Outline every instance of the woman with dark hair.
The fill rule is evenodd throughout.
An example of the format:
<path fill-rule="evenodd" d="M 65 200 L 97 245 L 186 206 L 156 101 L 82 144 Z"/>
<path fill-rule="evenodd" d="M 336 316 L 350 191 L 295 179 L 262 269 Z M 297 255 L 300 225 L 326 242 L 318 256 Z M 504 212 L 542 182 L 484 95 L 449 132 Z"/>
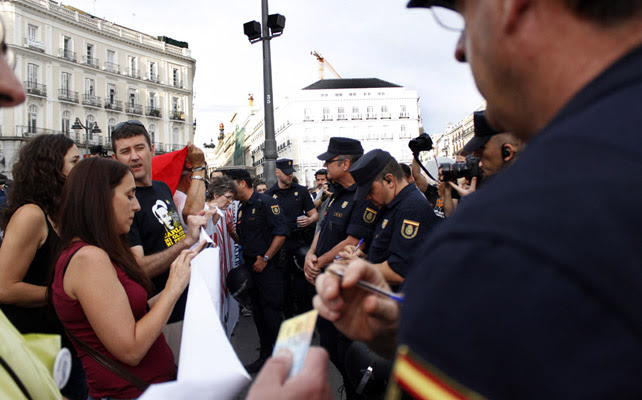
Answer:
<path fill-rule="evenodd" d="M 22 333 L 51 333 L 63 335 L 62 326 L 54 314 L 47 305 L 47 285 L 59 241 L 55 219 L 63 186 L 67 176 L 80 158 L 78 149 L 72 140 L 61 134 L 37 136 L 22 146 L 12 171 L 14 181 L 10 191 L 7 208 L 3 211 L 2 226 L 4 233 L 4 239 L 0 248 L 0 308 L 17 329 Z M 87 394 L 85 379 L 79 360 L 73 356 L 71 378 L 61 392 L 65 397 L 75 400 L 85 399 Z M 65 341 L 63 336 L 63 347 L 70 347 L 69 343 Z"/>
<path fill-rule="evenodd" d="M 190 272 L 190 261 L 203 246 L 203 242 L 195 250 L 186 250 L 172 263 L 166 287 L 148 303 L 148 296 L 151 292 L 151 281 L 136 262 L 128 244 L 127 235 L 135 213 L 140 207 L 135 195 L 136 188 L 134 178 L 128 166 L 109 159 L 90 158 L 80 162 L 79 167 L 72 171 L 64 188 L 59 213 L 62 250 L 56 264 L 52 290 L 52 300 L 57 313 L 75 345 L 86 372 L 90 398 L 130 399 L 139 397 L 143 391 L 122 376 L 111 373 L 79 345 L 79 340 L 114 362 L 117 367 L 127 370 L 149 384 L 174 380 L 176 372 L 173 355 L 163 336 L 162 331 L 178 298 L 188 284 Z"/>

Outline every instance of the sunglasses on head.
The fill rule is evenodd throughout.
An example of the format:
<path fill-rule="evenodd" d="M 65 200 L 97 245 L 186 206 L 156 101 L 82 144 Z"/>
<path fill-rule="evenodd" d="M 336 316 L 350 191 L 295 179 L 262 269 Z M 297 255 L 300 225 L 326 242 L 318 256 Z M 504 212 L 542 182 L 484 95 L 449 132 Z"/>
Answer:
<path fill-rule="evenodd" d="M 112 133 L 117 131 L 125 126 L 142 126 L 144 129 L 144 124 L 141 122 L 137 120 L 130 120 L 122 122 L 121 122 L 115 125 L 112 129 Z"/>

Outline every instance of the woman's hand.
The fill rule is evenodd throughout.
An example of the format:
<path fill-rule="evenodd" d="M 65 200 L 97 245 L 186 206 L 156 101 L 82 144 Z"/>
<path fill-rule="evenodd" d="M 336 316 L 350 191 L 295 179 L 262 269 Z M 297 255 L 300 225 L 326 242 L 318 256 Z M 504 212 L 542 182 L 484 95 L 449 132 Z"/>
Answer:
<path fill-rule="evenodd" d="M 189 282 L 191 270 L 190 265 L 193 258 L 204 248 L 206 241 L 201 241 L 197 247 L 191 250 L 183 250 L 170 266 L 169 276 L 166 284 L 166 288 L 173 292 L 177 297 L 181 295 Z"/>

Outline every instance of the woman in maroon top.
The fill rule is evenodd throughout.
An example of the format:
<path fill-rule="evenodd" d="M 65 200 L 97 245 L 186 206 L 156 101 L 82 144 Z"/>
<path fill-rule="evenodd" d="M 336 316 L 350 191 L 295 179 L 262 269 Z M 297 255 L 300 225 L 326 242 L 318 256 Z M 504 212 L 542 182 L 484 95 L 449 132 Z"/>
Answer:
<path fill-rule="evenodd" d="M 150 281 L 137 264 L 130 250 L 126 237 L 135 213 L 140 207 L 135 195 L 136 186 L 129 167 L 116 161 L 100 158 L 82 160 L 70 174 L 64 187 L 60 210 L 60 224 L 62 251 L 57 261 L 52 289 L 52 298 L 57 313 L 65 327 L 75 336 L 149 383 L 165 382 L 175 378 L 176 371 L 172 353 L 161 332 L 178 298 L 188 284 L 190 272 L 190 262 L 199 250 L 184 250 L 171 266 L 166 288 L 148 302 L 147 298 L 152 289 Z M 133 399 L 141 396 L 141 391 L 125 380 L 107 370 L 77 346 L 78 352 L 86 373 L 91 398 Z"/>

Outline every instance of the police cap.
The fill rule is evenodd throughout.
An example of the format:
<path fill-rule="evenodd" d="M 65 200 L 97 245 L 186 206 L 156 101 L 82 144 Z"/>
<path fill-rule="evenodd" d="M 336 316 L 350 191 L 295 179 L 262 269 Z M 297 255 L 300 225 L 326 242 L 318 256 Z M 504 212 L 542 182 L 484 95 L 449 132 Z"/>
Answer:
<path fill-rule="evenodd" d="M 316 157 L 320 160 L 326 161 L 331 159 L 339 155 L 362 155 L 364 152 L 362 147 L 360 141 L 353 139 L 349 138 L 337 137 L 332 137 L 329 142 L 328 151 Z"/>
<path fill-rule="evenodd" d="M 276 161 L 276 168 L 280 169 L 284 174 L 291 174 L 297 171 L 293 168 L 293 160 L 283 158 L 285 159 L 280 159 Z"/>
<path fill-rule="evenodd" d="M 350 168 L 349 171 L 358 186 L 355 196 L 355 200 L 362 200 L 366 197 L 375 178 L 393 158 L 388 152 L 380 149 L 375 149 L 367 153 L 353 164 Z"/>
<path fill-rule="evenodd" d="M 250 174 L 247 170 L 238 168 L 240 169 L 232 169 L 223 171 L 225 175 L 227 175 L 230 179 L 235 180 L 242 180 L 247 178 L 251 178 Z"/>
<path fill-rule="evenodd" d="M 489 141 L 491 137 L 501 132 L 493 129 L 490 126 L 485 115 L 485 111 L 478 111 L 473 114 L 474 122 L 474 135 L 472 139 L 465 144 L 464 150 L 468 152 L 473 152 L 477 150 L 483 146 Z"/>

